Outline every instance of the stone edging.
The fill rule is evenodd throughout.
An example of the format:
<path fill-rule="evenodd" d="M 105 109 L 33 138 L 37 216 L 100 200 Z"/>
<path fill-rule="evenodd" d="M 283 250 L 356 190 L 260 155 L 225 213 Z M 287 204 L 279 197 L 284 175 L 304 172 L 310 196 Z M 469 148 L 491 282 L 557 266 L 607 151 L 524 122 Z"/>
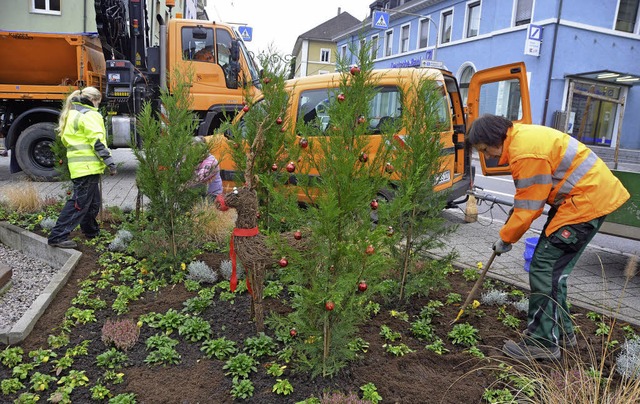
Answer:
<path fill-rule="evenodd" d="M 32 330 L 40 317 L 59 291 L 66 283 L 82 254 L 78 250 L 57 248 L 48 246 L 47 239 L 6 222 L 0 222 L 0 242 L 15 250 L 19 251 L 31 257 L 44 261 L 58 270 L 53 276 L 49 283 L 24 314 L 10 329 L 0 329 L 0 342 L 7 344 L 15 344 L 25 339 Z"/>

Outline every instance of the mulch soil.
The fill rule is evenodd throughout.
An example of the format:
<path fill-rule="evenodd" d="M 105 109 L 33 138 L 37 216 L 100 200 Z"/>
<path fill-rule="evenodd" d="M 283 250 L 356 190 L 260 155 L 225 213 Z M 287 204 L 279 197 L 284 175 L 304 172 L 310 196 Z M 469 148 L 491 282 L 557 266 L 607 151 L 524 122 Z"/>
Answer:
<path fill-rule="evenodd" d="M 485 317 L 465 316 L 459 322 L 467 322 L 478 329 L 481 340 L 480 348 L 488 359 L 475 359 L 462 347 L 453 345 L 447 335 L 452 327 L 450 323 L 458 313 L 459 305 L 446 305 L 438 310 L 443 314 L 434 318 L 436 332 L 450 352 L 440 356 L 424 348 L 426 344 L 412 336 L 409 322 L 391 316 L 390 310 L 406 311 L 413 322 L 429 300 L 436 299 L 444 302 L 448 293 L 455 292 L 465 298 L 473 285 L 473 281 L 467 281 L 458 273 L 450 276 L 451 289 L 432 291 L 428 298 L 415 298 L 404 304 L 383 305 L 381 312 L 361 327 L 359 335 L 369 343 L 369 349 L 361 359 L 352 363 L 332 378 L 312 377 L 305 373 L 294 373 L 290 364 L 282 378 L 288 379 L 295 389 L 289 396 L 277 395 L 271 391 L 276 379 L 266 373 L 265 365 L 276 358 L 262 358 L 257 372 L 252 373 L 250 378 L 255 388 L 253 396 L 245 401 L 252 403 L 294 403 L 313 396 L 321 397 L 324 392 L 339 391 L 360 393 L 360 387 L 368 383 L 374 383 L 384 403 L 479 403 L 485 388 L 496 388 L 496 373 L 487 368 L 506 360 L 500 350 L 505 339 L 518 339 L 518 332 L 498 321 L 498 306 L 482 306 Z M 112 393 L 135 393 L 138 403 L 234 403 L 231 393 L 232 381 L 222 368 L 225 361 L 209 359 L 200 351 L 201 344 L 181 340 L 176 348 L 182 357 L 179 365 L 149 366 L 143 362 L 147 355 L 145 340 L 159 331 L 144 325 L 141 330 L 139 342 L 128 351 L 129 365 L 120 370 L 125 374 L 123 383 L 116 385 L 106 384 Z M 40 319 L 27 339 L 18 345 L 26 351 L 48 347 L 47 336 L 58 333 L 66 311 L 79 290 L 78 284 L 92 272 L 101 270 L 96 251 L 83 243 L 78 248 L 83 254 L 70 279 Z M 213 304 L 200 315 L 211 324 L 215 338 L 224 336 L 241 344 L 246 338 L 256 335 L 255 326 L 249 317 L 251 297 L 246 293 L 237 296 L 233 303 L 217 299 L 218 292 Z M 85 371 L 90 381 L 89 386 L 75 389 L 71 397 L 73 402 L 81 403 L 92 402 L 89 387 L 104 377 L 104 370 L 96 365 L 95 357 L 107 350 L 101 339 L 101 329 L 106 319 L 115 313 L 110 308 L 96 311 L 97 322 L 73 327 L 70 347 L 90 339 L 89 355 L 76 358 L 72 369 Z M 147 292 L 143 297 L 130 305 L 130 311 L 124 317 L 137 319 L 140 315 L 151 312 L 164 313 L 169 309 L 182 310 L 184 301 L 198 294 L 186 290 L 182 284 L 168 286 L 156 293 Z M 590 361 L 590 351 L 601 349 L 601 338 L 595 335 L 596 324 L 585 316 L 586 311 L 575 308 L 575 323 L 580 327 L 579 352 L 586 362 Z M 380 328 L 383 324 L 402 334 L 402 341 L 416 352 L 396 357 L 384 351 Z M 265 299 L 266 312 L 286 313 L 290 309 L 282 299 Z M 221 260 L 229 258 L 223 253 L 208 253 L 199 258 L 213 268 L 217 268 Z M 524 328 L 526 315 L 507 305 L 507 311 L 521 319 Z M 0 364 L 0 380 L 11 377 L 11 370 Z M 13 402 L 17 395 L 0 396 L 0 402 Z M 56 386 L 42 393 L 41 401 L 46 401 Z M 615 338 L 621 342 L 625 339 L 617 327 Z M 112 300 L 115 294 L 108 292 L 102 298 Z M 173 333 L 172 338 L 181 338 Z"/>

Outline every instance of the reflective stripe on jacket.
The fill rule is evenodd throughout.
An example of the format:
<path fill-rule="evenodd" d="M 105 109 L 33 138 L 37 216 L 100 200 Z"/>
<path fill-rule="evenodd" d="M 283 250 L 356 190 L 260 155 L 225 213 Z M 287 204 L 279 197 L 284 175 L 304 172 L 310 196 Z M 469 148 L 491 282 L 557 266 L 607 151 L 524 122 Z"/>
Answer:
<path fill-rule="evenodd" d="M 106 132 L 102 115 L 98 112 L 96 108 L 78 103 L 73 103 L 72 108 L 70 109 L 62 135 L 62 141 L 66 148 L 67 161 L 71 179 L 82 177 L 94 174 L 102 174 L 107 166 L 102 158 L 98 156 L 95 150 L 95 143 L 106 144 Z"/>
<path fill-rule="evenodd" d="M 557 208 L 557 212 L 545 230 L 547 236 L 565 225 L 586 222 L 612 212 L 622 205 L 630 196 L 622 184 L 612 173 L 601 159 L 585 145 L 568 135 L 554 129 L 537 125 L 516 124 L 510 129 L 504 142 L 500 164 L 509 163 L 516 189 L 513 214 L 499 232 L 503 241 L 511 243 L 517 242 L 529 228 L 532 222 L 542 214 L 545 203 Z"/>

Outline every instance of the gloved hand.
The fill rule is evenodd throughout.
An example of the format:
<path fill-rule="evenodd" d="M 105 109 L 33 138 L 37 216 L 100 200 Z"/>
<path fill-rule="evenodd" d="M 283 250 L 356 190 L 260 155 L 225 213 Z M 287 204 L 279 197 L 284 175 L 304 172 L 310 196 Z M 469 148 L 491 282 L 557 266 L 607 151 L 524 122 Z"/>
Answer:
<path fill-rule="evenodd" d="M 109 172 L 110 176 L 113 176 L 117 174 L 117 170 L 116 166 L 110 166 L 109 168 Z"/>
<path fill-rule="evenodd" d="M 496 253 L 498 255 L 505 253 L 511 250 L 513 246 L 509 243 L 504 242 L 503 240 L 499 239 L 494 243 L 492 248 Z"/>

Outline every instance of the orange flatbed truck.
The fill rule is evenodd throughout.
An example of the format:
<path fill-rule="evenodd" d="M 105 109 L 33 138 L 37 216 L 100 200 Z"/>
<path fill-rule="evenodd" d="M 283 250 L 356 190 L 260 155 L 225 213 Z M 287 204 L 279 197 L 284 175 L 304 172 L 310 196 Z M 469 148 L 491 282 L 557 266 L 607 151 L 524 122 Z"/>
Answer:
<path fill-rule="evenodd" d="M 199 20 L 171 19 L 166 23 L 158 16 L 160 30 L 158 46 L 148 46 L 145 1 L 95 1 L 98 33 L 43 33 L 0 30 L 0 54 L 3 58 L 0 68 L 0 142 L 4 137 L 5 148 L 11 151 L 10 172 L 23 171 L 34 180 L 47 181 L 56 180 L 55 157 L 50 148 L 55 139 L 55 131 L 62 102 L 71 91 L 80 87 L 93 86 L 103 91 L 103 109 L 106 113 L 107 138 L 110 148 L 129 148 L 141 144 L 136 129 L 136 115 L 146 101 L 159 111 L 161 89 L 167 87 L 167 77 L 176 70 L 193 72 L 191 91 L 193 111 L 198 122 L 196 135 L 212 134 L 227 117 L 235 115 L 241 107 L 244 97 L 243 86 L 248 86 L 251 93 L 260 94 L 260 71 L 236 30 L 228 24 Z M 122 28 L 122 21 L 130 21 L 127 33 Z"/>

